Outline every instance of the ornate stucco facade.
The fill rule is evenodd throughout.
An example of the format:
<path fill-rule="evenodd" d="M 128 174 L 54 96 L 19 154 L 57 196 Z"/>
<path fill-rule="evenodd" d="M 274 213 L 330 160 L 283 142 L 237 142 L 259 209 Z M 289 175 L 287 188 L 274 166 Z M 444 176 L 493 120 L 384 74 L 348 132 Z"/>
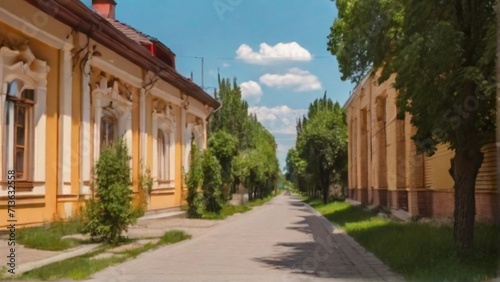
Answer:
<path fill-rule="evenodd" d="M 450 167 L 450 160 L 455 154 L 444 145 L 439 145 L 435 154 L 430 157 L 418 152 L 411 137 L 416 131 L 410 122 L 411 116 L 407 113 L 403 121 L 396 118 L 397 109 L 396 102 L 397 92 L 390 86 L 394 81 L 394 76 L 382 85 L 377 84 L 378 75 L 369 75 L 357 85 L 346 104 L 349 142 L 348 151 L 348 186 L 350 198 L 368 205 L 379 205 L 406 211 L 412 216 L 423 217 L 452 217 L 454 206 L 453 181 L 448 171 Z M 496 187 L 496 162 L 495 143 L 483 146 L 484 160 L 476 180 L 476 219 L 484 221 L 500 221 L 500 209 Z"/>
<path fill-rule="evenodd" d="M 16 219 L 18 224 L 35 224 L 51 220 L 56 217 L 66 218 L 77 215 L 86 197 L 90 196 L 91 170 L 99 156 L 101 148 L 119 136 L 126 141 L 131 157 L 132 190 L 137 197 L 140 173 L 149 167 L 155 181 L 151 197 L 148 202 L 148 211 L 176 207 L 183 203 L 183 176 L 189 165 L 190 143 L 195 142 L 203 149 L 206 145 L 206 128 L 208 116 L 221 105 L 191 81 L 177 73 L 175 69 L 175 56 L 164 44 L 114 20 L 114 0 L 95 0 L 96 12 L 77 0 L 23 1 L 0 1 L 0 149 L 0 212 L 7 214 L 8 198 L 8 171 L 16 170 Z M 100 13 L 103 9 L 113 9 L 107 16 Z M 6 220 L 0 222 L 0 226 L 8 225 Z"/>

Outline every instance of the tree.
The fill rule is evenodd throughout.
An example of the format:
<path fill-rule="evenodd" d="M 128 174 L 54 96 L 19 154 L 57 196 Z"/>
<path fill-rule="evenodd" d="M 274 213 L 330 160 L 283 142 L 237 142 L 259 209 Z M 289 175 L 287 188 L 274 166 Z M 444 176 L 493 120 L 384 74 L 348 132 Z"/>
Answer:
<path fill-rule="evenodd" d="M 248 113 L 248 105 L 242 98 L 241 91 L 237 83 L 235 78 L 232 83 L 229 79 L 219 79 L 219 89 L 214 96 L 222 102 L 222 108 L 211 117 L 209 124 L 209 133 L 215 133 L 222 129 L 227 133 L 236 137 L 238 141 L 238 149 L 243 150 L 249 148 L 252 136 L 249 132 L 249 124 L 251 120 Z"/>
<path fill-rule="evenodd" d="M 210 148 L 204 151 L 202 162 L 203 180 L 202 184 L 203 190 L 203 195 L 207 204 L 205 206 L 208 212 L 219 213 L 222 207 L 225 203 L 225 198 L 221 191 L 223 180 L 221 174 L 221 167 L 217 159 L 212 152 Z"/>
<path fill-rule="evenodd" d="M 188 193 L 186 199 L 188 206 L 187 216 L 190 218 L 201 218 L 205 209 L 205 200 L 202 194 L 198 192 L 202 185 L 204 180 L 203 176 L 203 171 L 202 156 L 195 144 L 194 143 L 191 152 L 191 159 L 190 168 L 186 176 L 186 184 L 188 189 Z"/>
<path fill-rule="evenodd" d="M 210 139 L 208 141 L 208 146 L 218 161 L 221 167 L 221 175 L 223 183 L 222 191 L 223 197 L 226 200 L 230 199 L 230 195 L 234 181 L 233 177 L 232 170 L 233 159 L 237 156 L 238 152 L 238 141 L 235 136 L 232 135 L 223 130 L 219 130 L 211 135 Z"/>
<path fill-rule="evenodd" d="M 475 181 L 483 160 L 482 145 L 491 142 L 495 126 L 494 96 L 495 78 L 496 19 L 493 8 L 494 0 L 475 1 L 463 0 L 336 0 L 339 15 L 332 25 L 327 49 L 338 58 L 343 80 L 347 79 L 356 82 L 369 73 L 383 68 L 379 83 L 387 80 L 391 74 L 396 73 L 395 89 L 399 92 L 397 103 L 400 119 L 406 111 L 412 115 L 411 122 L 417 130 L 413 138 L 418 149 L 432 156 L 438 143 L 447 144 L 455 153 L 450 172 L 455 184 L 454 241 L 457 248 L 462 250 L 471 247 L 473 243 L 475 204 Z"/>
<path fill-rule="evenodd" d="M 232 83 L 229 79 L 219 79 L 219 90 L 215 93 L 217 98 L 221 100 L 223 106 L 220 111 L 215 113 L 209 123 L 210 138 L 208 147 L 219 162 L 222 171 L 223 189 L 225 195 L 228 191 L 227 187 L 233 187 L 233 192 L 241 183 L 250 190 L 250 197 L 267 195 L 276 188 L 276 183 L 280 174 L 278 161 L 276 155 L 276 143 L 273 136 L 257 119 L 257 115 L 248 113 L 248 105 L 242 98 L 241 92 L 235 78 Z"/>
<path fill-rule="evenodd" d="M 88 232 L 93 236 L 110 243 L 117 243 L 120 237 L 122 232 L 127 230 L 127 226 L 134 221 L 131 201 L 132 199 L 132 191 L 130 188 L 130 174 L 129 161 L 131 158 L 128 154 L 127 146 L 123 140 L 118 140 L 110 147 L 104 147 L 94 168 L 95 178 L 92 198 L 87 203 L 84 215 L 85 226 L 83 231 Z"/>
<path fill-rule="evenodd" d="M 306 161 L 306 170 L 317 182 L 315 186 L 321 190 L 324 204 L 328 202 L 330 184 L 335 183 L 341 183 L 347 163 L 347 129 L 343 115 L 343 111 L 337 102 L 335 105 L 330 100 L 325 98 L 315 101 L 310 108 L 307 123 L 303 124 L 303 130 L 299 138 L 297 145 L 300 157 Z"/>

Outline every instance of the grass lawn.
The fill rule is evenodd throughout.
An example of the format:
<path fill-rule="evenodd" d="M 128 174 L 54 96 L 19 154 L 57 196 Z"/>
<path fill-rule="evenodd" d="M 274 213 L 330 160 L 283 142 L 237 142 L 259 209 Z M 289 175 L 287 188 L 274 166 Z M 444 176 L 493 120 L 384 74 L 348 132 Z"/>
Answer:
<path fill-rule="evenodd" d="M 464 256 L 460 256 L 455 252 L 453 244 L 453 232 L 451 227 L 444 226 L 439 227 L 421 223 L 403 223 L 381 218 L 359 207 L 352 206 L 344 202 L 335 202 L 325 205 L 319 200 L 308 200 L 307 202 L 329 220 L 338 224 L 352 237 L 359 243 L 389 266 L 392 270 L 403 275 L 408 281 L 483 281 L 495 277 L 497 273 L 498 260 L 497 256 L 498 246 L 497 235 L 500 229 L 489 225 L 477 224 L 475 232 L 475 242 L 474 249 Z"/>
<path fill-rule="evenodd" d="M 156 244 L 148 243 L 138 248 L 130 250 L 126 250 L 114 256 L 100 259 L 92 259 L 90 258 L 100 253 L 104 252 L 108 249 L 117 246 L 104 246 L 91 253 L 81 256 L 58 262 L 33 270 L 24 274 L 19 277 L 19 280 L 33 279 L 42 280 L 53 280 L 66 278 L 70 278 L 76 280 L 80 280 L 88 278 L 94 273 L 104 269 L 112 265 L 120 263 L 128 259 L 137 257 L 140 254 L 163 245 L 173 244 L 183 240 L 191 238 L 191 236 L 183 231 L 176 230 L 172 230 L 165 233 Z"/>
<path fill-rule="evenodd" d="M 222 209 L 219 214 L 218 214 L 211 212 L 206 212 L 203 214 L 202 219 L 220 220 L 237 213 L 244 213 L 251 210 L 254 207 L 262 205 L 274 198 L 274 195 L 270 195 L 262 199 L 258 198 L 243 205 L 238 206 L 226 205 L 222 207 Z"/>
<path fill-rule="evenodd" d="M 16 238 L 17 242 L 29 248 L 44 250 L 58 251 L 68 249 L 79 245 L 82 241 L 70 239 L 61 239 L 64 235 L 78 234 L 81 228 L 81 224 L 76 218 L 68 221 L 55 221 L 44 226 L 23 228 L 19 230 Z"/>

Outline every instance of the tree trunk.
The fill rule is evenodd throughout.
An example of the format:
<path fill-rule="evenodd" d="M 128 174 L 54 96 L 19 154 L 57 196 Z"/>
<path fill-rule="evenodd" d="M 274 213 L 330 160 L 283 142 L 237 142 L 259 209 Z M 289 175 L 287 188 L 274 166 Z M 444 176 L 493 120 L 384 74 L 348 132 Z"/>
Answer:
<path fill-rule="evenodd" d="M 456 149 L 452 167 L 453 173 L 453 177 L 455 184 L 455 199 L 454 222 L 454 241 L 455 245 L 458 250 L 464 250 L 470 248 L 473 244 L 475 208 L 475 184 L 478 171 L 483 161 L 483 154 L 479 145 L 471 145 Z"/>
<path fill-rule="evenodd" d="M 323 179 L 322 187 L 323 197 L 323 201 L 325 205 L 328 203 L 329 185 L 329 176 L 327 175 L 322 177 Z"/>
<path fill-rule="evenodd" d="M 252 186 L 249 186 L 248 191 L 249 202 L 250 201 L 254 200 L 253 199 L 253 190 Z"/>
<path fill-rule="evenodd" d="M 496 104 L 496 112 L 497 116 L 496 123 L 497 127 L 496 132 L 496 138 L 497 160 L 497 175 L 500 175 L 500 127 L 499 129 L 500 123 L 500 1 L 497 1 L 495 8 L 496 12 L 497 24 L 497 39 L 496 62 L 496 83 L 497 81 L 496 95 L 497 99 Z M 500 187 L 500 179 L 497 179 L 497 187 Z"/>

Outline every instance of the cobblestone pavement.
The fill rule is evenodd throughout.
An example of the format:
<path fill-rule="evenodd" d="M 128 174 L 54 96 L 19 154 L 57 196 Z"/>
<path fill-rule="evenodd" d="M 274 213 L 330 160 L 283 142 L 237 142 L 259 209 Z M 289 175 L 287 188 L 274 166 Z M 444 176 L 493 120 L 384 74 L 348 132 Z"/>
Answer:
<path fill-rule="evenodd" d="M 207 226 L 204 233 L 199 231 L 194 238 L 174 245 L 164 247 L 141 255 L 136 259 L 114 266 L 95 274 L 89 281 L 375 281 L 402 281 L 401 277 L 391 272 L 382 262 L 359 246 L 355 241 L 332 225 L 308 206 L 302 203 L 297 197 L 281 195 L 264 205 L 244 214 L 234 216 L 214 226 Z M 144 230 L 153 228 L 154 224 L 150 224 Z"/>

